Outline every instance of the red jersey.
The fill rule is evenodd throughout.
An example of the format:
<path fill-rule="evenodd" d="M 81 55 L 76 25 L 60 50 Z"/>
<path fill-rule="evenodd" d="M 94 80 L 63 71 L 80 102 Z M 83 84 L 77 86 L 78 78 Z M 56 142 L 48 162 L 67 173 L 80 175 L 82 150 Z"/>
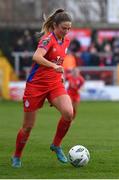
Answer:
<path fill-rule="evenodd" d="M 64 39 L 62 42 L 58 42 L 60 41 L 58 40 L 53 32 L 52 32 L 48 34 L 43 36 L 41 40 L 40 40 L 38 44 L 38 48 L 43 48 L 47 51 L 45 56 L 44 56 L 47 60 L 57 64 L 58 65 L 62 65 L 65 55 L 66 57 L 67 48 L 69 45 L 69 39 L 65 38 Z M 51 85 L 51 86 L 55 83 L 59 83 L 57 82 L 61 81 L 61 77 L 62 73 L 57 72 L 52 68 L 43 66 L 36 63 L 33 64 L 33 65 L 29 76 L 27 82 L 32 84 L 36 84 L 38 85 L 39 83 L 44 85 L 44 87 L 46 82 L 46 86 L 49 85 L 47 86 Z"/>
<path fill-rule="evenodd" d="M 78 77 L 74 77 L 72 76 L 68 77 L 69 86 L 67 91 L 68 91 L 69 96 L 70 94 L 71 99 L 75 101 L 79 101 L 80 99 L 79 89 L 81 88 L 84 83 L 84 79 L 80 74 Z"/>

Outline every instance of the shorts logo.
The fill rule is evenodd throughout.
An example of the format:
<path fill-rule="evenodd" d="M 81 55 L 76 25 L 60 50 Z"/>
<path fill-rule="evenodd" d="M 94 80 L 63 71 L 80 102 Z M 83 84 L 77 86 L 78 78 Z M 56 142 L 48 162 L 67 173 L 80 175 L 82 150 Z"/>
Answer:
<path fill-rule="evenodd" d="M 30 105 L 29 101 L 27 99 L 25 102 L 25 107 L 27 107 L 27 109 Z"/>

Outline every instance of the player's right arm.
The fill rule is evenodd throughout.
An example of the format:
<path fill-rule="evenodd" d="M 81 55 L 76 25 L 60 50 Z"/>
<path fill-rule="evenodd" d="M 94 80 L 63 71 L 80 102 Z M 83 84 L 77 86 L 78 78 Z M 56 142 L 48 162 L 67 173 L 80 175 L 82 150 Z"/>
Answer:
<path fill-rule="evenodd" d="M 52 45 L 52 41 L 51 40 L 49 41 L 48 39 L 44 39 L 40 41 L 38 47 L 33 56 L 33 61 L 34 61 L 38 64 L 48 67 L 54 68 L 57 72 L 63 73 L 63 67 L 52 62 L 46 59 L 45 56 L 48 51 Z"/>
<path fill-rule="evenodd" d="M 47 60 L 48 59 L 44 58 L 45 54 L 47 53 L 45 49 L 41 48 L 37 48 L 37 49 L 34 54 L 33 56 L 33 60 L 38 64 L 48 67 L 52 67 L 53 68 L 58 72 L 64 73 L 63 72 L 63 67 L 55 64 L 55 63 L 52 62 Z"/>

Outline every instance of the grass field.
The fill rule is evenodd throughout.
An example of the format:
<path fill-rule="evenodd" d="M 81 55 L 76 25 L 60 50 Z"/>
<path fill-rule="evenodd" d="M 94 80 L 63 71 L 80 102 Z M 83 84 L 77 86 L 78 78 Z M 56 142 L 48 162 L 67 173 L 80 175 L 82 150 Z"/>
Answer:
<path fill-rule="evenodd" d="M 76 118 L 75 122 L 65 138 L 62 145 L 66 154 L 68 150 L 73 146 L 77 144 L 81 144 L 85 146 L 89 149 L 91 155 L 91 159 L 89 163 L 86 167 L 80 168 L 75 168 L 69 164 L 62 164 L 58 162 L 53 153 L 49 149 L 50 144 L 54 135 L 58 119 L 59 119 L 60 115 L 55 109 L 50 107 L 46 102 L 43 109 L 38 112 L 37 121 L 35 127 L 32 132 L 30 139 L 25 149 L 24 154 L 22 159 L 23 165 L 21 169 L 16 169 L 12 168 L 10 162 L 10 158 L 14 149 L 16 134 L 21 125 L 22 115 L 22 103 L 0 101 L 0 179 L 8 179 L 12 178 L 17 179 L 38 179 L 81 179 L 85 178 L 90 179 L 100 179 L 119 178 L 119 102 L 82 102 L 78 110 L 78 114 Z"/>

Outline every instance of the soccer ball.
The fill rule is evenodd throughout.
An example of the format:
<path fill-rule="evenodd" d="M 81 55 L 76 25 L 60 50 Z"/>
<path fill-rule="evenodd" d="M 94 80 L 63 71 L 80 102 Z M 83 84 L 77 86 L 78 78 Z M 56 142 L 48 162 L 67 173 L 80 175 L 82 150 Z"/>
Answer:
<path fill-rule="evenodd" d="M 88 149 L 81 145 L 77 145 L 73 147 L 69 150 L 69 151 L 68 155 L 69 161 L 73 166 L 78 167 L 84 166 L 87 165 L 90 159 L 90 154 L 88 150 Z"/>

